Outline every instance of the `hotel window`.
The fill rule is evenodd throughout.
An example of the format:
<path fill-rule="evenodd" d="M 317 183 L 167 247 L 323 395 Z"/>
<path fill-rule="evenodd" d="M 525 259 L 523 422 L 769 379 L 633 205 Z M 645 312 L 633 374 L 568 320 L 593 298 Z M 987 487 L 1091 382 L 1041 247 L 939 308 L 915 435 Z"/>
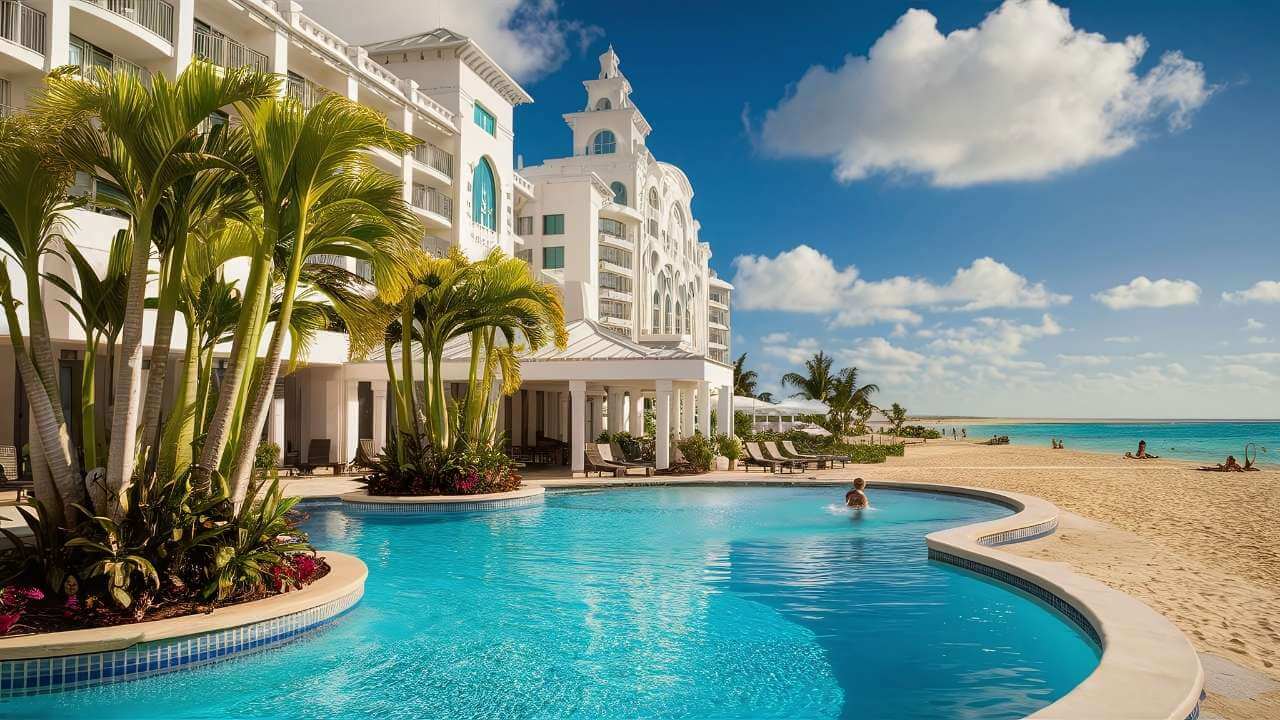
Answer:
<path fill-rule="evenodd" d="M 68 52 L 69 64 L 80 68 L 81 74 L 88 74 L 87 71 L 95 67 L 102 68 L 110 72 L 113 66 L 113 58 L 112 54 L 95 46 L 87 41 L 75 35 L 70 35 Z"/>
<path fill-rule="evenodd" d="M 602 154 L 612 154 L 616 152 L 616 137 L 612 131 L 608 130 L 601 130 L 594 137 L 591 148 L 591 154 L 601 155 Z"/>
<path fill-rule="evenodd" d="M 517 219 L 517 234 L 521 236 L 533 235 L 533 216 L 523 216 L 518 218 Z"/>
<path fill-rule="evenodd" d="M 496 187 L 494 173 L 487 159 L 481 158 L 473 171 L 472 188 L 472 221 L 490 230 L 496 230 Z"/>
<path fill-rule="evenodd" d="M 615 181 L 610 186 L 614 196 L 613 199 L 615 203 L 625 206 L 628 204 L 628 197 L 626 187 L 623 183 Z"/>
<path fill-rule="evenodd" d="M 473 119 L 476 124 L 491 135 L 495 135 L 496 127 L 496 121 L 493 115 L 479 103 L 474 103 Z"/>
<path fill-rule="evenodd" d="M 555 246 L 553 247 L 544 247 L 542 250 L 543 259 L 542 264 L 543 269 L 560 269 L 564 268 L 564 246 Z"/>
<path fill-rule="evenodd" d="M 618 238 L 625 238 L 625 227 L 621 222 L 608 218 L 601 218 L 599 226 L 601 233 Z"/>
<path fill-rule="evenodd" d="M 564 234 L 564 214 L 553 214 L 551 215 L 543 215 L 542 232 L 543 235 L 559 235 Z"/>
<path fill-rule="evenodd" d="M 651 327 L 651 332 L 655 334 L 660 333 L 661 307 L 661 297 L 659 292 L 655 291 L 653 295 L 652 320 Z"/>

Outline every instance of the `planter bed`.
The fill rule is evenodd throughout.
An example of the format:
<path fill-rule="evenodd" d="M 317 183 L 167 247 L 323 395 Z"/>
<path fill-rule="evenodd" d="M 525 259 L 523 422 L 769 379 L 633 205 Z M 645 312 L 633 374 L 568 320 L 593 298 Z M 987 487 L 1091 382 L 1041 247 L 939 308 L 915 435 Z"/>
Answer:
<path fill-rule="evenodd" d="M 541 486 L 528 486 L 512 491 L 497 493 L 465 495 L 384 496 L 370 495 L 365 490 L 345 494 L 339 497 L 348 509 L 372 512 L 410 513 L 432 513 L 508 509 L 543 503 L 545 489 Z"/>

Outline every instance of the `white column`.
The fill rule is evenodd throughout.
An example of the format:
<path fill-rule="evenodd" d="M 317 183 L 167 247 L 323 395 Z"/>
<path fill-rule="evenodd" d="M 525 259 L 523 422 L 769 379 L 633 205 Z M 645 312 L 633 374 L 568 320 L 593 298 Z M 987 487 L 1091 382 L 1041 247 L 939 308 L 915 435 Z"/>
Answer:
<path fill-rule="evenodd" d="M 344 405 L 345 409 L 344 418 L 344 428 L 342 444 L 337 450 L 335 460 L 342 462 L 348 462 L 354 458 L 354 453 L 359 440 L 359 404 L 358 381 L 347 381 L 342 384 L 345 390 Z"/>
<path fill-rule="evenodd" d="M 195 0 L 177 0 L 174 4 L 174 38 L 173 42 L 174 58 L 174 65 L 171 77 L 175 78 L 190 64 L 194 50 L 194 32 Z"/>
<path fill-rule="evenodd" d="M 558 439 L 562 441 L 568 441 L 569 437 L 569 406 L 570 400 L 569 393 L 565 392 L 561 393 L 557 393 L 558 403 L 558 412 L 557 435 Z"/>
<path fill-rule="evenodd" d="M 735 433 L 732 387 L 728 385 L 722 385 L 719 390 L 718 407 L 717 413 L 718 423 L 718 432 L 732 437 Z"/>
<path fill-rule="evenodd" d="M 656 426 L 655 451 L 656 469 L 666 469 L 670 467 L 670 446 L 672 391 L 672 382 L 668 380 L 660 380 L 656 382 L 655 404 Z"/>
<path fill-rule="evenodd" d="M 288 93 L 288 85 L 287 78 L 288 70 L 289 36 L 288 32 L 282 29 L 278 29 L 274 32 L 271 62 L 271 72 L 279 76 L 281 81 L 278 91 L 280 96 L 284 98 Z"/>
<path fill-rule="evenodd" d="M 537 425 L 538 421 L 537 408 L 537 390 L 528 390 L 527 399 L 528 408 L 527 413 L 528 421 L 525 427 L 525 437 L 527 446 L 535 446 L 537 441 Z"/>
<path fill-rule="evenodd" d="M 592 413 L 592 417 L 591 434 L 590 439 L 594 441 L 604 429 L 604 394 L 598 393 L 591 397 Z"/>
<path fill-rule="evenodd" d="M 608 430 L 611 434 L 623 431 L 623 421 L 625 414 L 623 393 L 620 390 L 614 389 L 609 391 L 608 395 L 607 416 L 607 424 Z"/>
<path fill-rule="evenodd" d="M 687 387 L 681 391 L 680 437 L 687 437 L 692 436 L 694 431 L 694 391 L 692 387 Z"/>
<path fill-rule="evenodd" d="M 585 396 L 586 392 L 586 381 L 570 381 L 569 385 L 572 407 L 570 452 L 571 470 L 574 475 L 580 475 L 584 469 L 584 457 L 586 410 Z"/>
<path fill-rule="evenodd" d="M 629 405 L 630 415 L 628 427 L 628 432 L 635 437 L 641 437 L 644 433 L 643 404 L 643 397 L 640 391 L 634 389 L 629 392 Z"/>
<path fill-rule="evenodd" d="M 51 0 L 46 22 L 46 44 L 45 67 L 46 72 L 69 63 L 70 13 L 70 0 Z"/>
<path fill-rule="evenodd" d="M 512 420 L 510 433 L 511 441 L 514 446 L 520 446 L 524 445 L 523 399 L 523 391 L 517 390 L 511 397 Z"/>
<path fill-rule="evenodd" d="M 273 398 L 270 402 L 268 424 L 268 440 L 281 448 L 282 460 L 285 443 L 285 398 L 281 395 Z"/>
<path fill-rule="evenodd" d="M 710 438 L 711 434 L 711 420 L 710 422 L 711 409 L 710 388 L 709 383 L 703 381 L 699 381 L 696 388 L 697 398 L 697 422 L 698 430 L 702 433 L 704 437 Z"/>
<path fill-rule="evenodd" d="M 380 451 L 387 445 L 387 425 L 386 421 L 387 409 L 388 386 L 386 382 L 374 380 L 372 384 L 372 394 L 373 398 L 372 407 L 372 424 L 373 442 L 375 451 Z"/>

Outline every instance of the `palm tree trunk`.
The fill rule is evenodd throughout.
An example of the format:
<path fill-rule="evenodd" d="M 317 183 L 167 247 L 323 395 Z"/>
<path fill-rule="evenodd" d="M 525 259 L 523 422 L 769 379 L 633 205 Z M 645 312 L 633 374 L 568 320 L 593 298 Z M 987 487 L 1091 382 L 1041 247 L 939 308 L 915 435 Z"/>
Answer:
<path fill-rule="evenodd" d="M 80 390 L 81 394 L 81 420 L 84 463 L 87 470 L 98 467 L 96 424 L 96 385 L 95 381 L 96 363 L 96 351 L 99 343 L 96 333 L 91 333 L 92 337 L 87 340 L 82 361 Z"/>
<path fill-rule="evenodd" d="M 111 439 L 107 462 L 106 488 L 118 495 L 133 478 L 136 462 L 138 413 L 140 402 L 138 388 L 141 383 L 143 355 L 144 307 L 148 260 L 151 241 L 150 233 L 152 209 L 144 206 L 136 212 L 133 221 L 133 242 L 121 335 L 121 361 L 117 374 L 111 426 Z M 109 510 L 111 517 L 117 518 L 122 507 L 122 502 L 113 502 Z"/>
<path fill-rule="evenodd" d="M 141 444 L 152 449 L 150 455 L 153 467 L 159 446 L 159 424 L 169 361 L 169 357 L 180 287 L 181 264 L 185 253 L 186 233 L 180 229 L 178 239 L 168 253 L 167 261 L 162 269 L 160 293 L 156 317 L 156 327 L 151 356 L 150 371 L 142 413 Z"/>
<path fill-rule="evenodd" d="M 256 334 L 258 310 L 261 306 L 269 284 L 270 258 L 261 253 L 253 261 L 247 281 L 247 290 L 234 337 L 229 362 L 220 384 L 217 407 L 208 423 L 199 459 L 193 468 L 192 485 L 201 491 L 207 490 L 212 472 L 218 467 L 227 443 L 232 424 L 232 414 L 237 408 L 245 373 L 252 366 L 260 337 Z M 273 247 L 273 240 L 264 237 L 263 248 Z"/>
<path fill-rule="evenodd" d="M 185 355 L 178 390 L 160 448 L 156 471 L 161 477 L 170 478 L 179 476 L 190 464 L 192 456 L 192 443 L 195 433 L 197 404 L 194 399 L 198 391 L 197 382 L 200 350 L 198 335 L 194 328 L 189 328 Z"/>

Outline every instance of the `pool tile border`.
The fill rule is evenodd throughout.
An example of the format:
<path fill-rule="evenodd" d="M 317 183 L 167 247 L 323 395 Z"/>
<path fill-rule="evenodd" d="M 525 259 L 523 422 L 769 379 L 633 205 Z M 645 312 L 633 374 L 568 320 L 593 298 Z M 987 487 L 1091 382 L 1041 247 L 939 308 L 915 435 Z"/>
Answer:
<path fill-rule="evenodd" d="M 371 496 L 363 491 L 345 494 L 340 497 L 344 509 L 362 512 L 385 513 L 432 514 L 510 509 L 542 504 L 545 496 L 545 489 L 540 486 L 529 486 L 505 493 L 471 496 L 435 496 L 423 497 L 409 496 L 389 497 Z"/>
<path fill-rule="evenodd" d="M 0 655 L 14 656 L 0 660 L 0 700 L 74 690 L 137 679 L 205 665 L 278 646 L 332 624 L 362 599 L 367 569 L 357 558 L 336 553 L 325 553 L 331 565 L 330 574 L 303 590 L 255 602 L 221 608 L 206 616 L 196 616 L 90 630 L 16 637 L 0 641 Z M 209 624 L 208 618 L 221 612 L 228 626 L 187 635 L 172 632 L 186 624 Z M 290 602 L 273 603 L 288 611 L 276 616 L 250 620 L 264 604 L 287 598 Z M 46 657 L 32 656 L 42 648 L 55 650 L 92 648 L 96 651 L 57 653 Z M 317 588 L 314 605 L 307 606 L 304 597 L 311 588 Z M 303 609 L 290 610 L 301 602 Z M 146 639 L 151 634 L 165 637 Z"/>

